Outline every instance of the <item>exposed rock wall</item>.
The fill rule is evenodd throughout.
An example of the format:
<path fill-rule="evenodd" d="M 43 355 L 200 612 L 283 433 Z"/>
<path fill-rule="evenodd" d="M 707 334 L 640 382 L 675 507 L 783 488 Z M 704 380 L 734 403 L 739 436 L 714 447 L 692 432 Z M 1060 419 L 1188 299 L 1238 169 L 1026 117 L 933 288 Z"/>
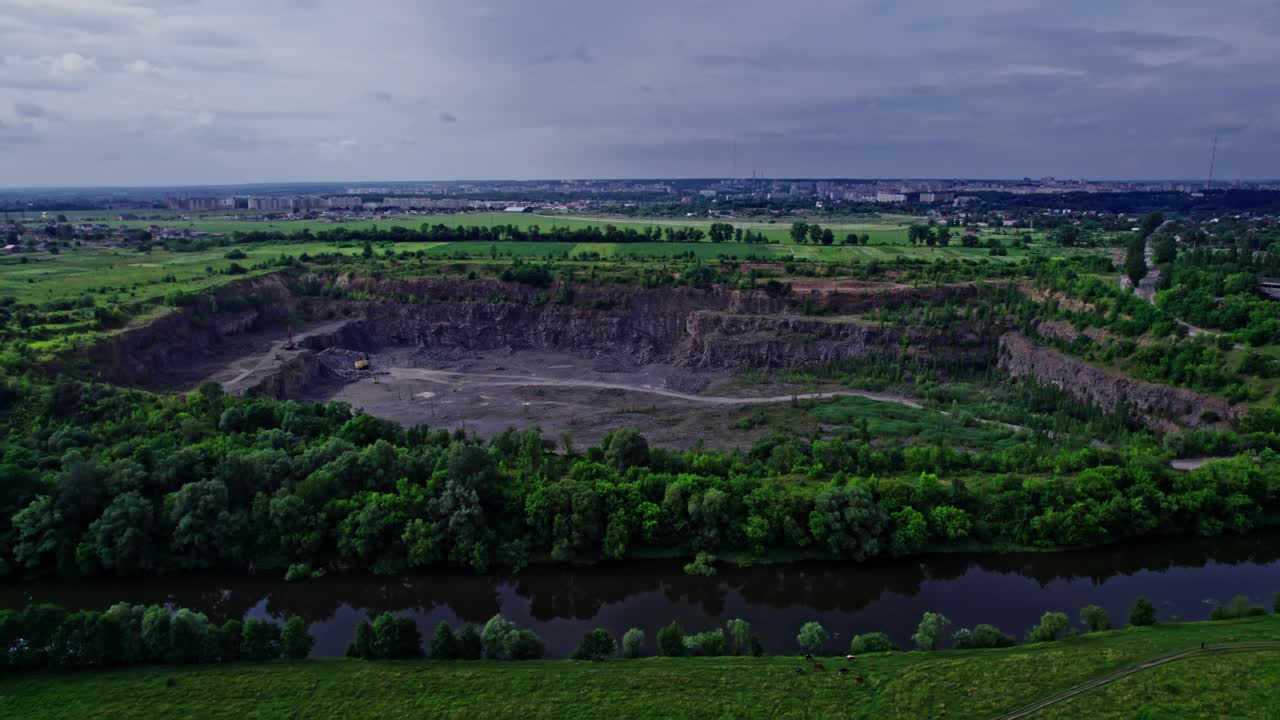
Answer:
<path fill-rule="evenodd" d="M 1126 410 L 1131 418 L 1154 430 L 1165 432 L 1184 427 L 1199 427 L 1215 424 L 1205 420 L 1206 410 L 1224 420 L 1233 420 L 1243 415 L 1244 406 L 1232 405 L 1223 400 L 1180 388 L 1142 381 L 1092 365 L 1048 347 L 1038 345 L 1019 333 L 1011 332 L 1000 336 L 999 367 L 1013 377 L 1030 377 L 1041 383 L 1054 386 L 1109 413 Z"/>

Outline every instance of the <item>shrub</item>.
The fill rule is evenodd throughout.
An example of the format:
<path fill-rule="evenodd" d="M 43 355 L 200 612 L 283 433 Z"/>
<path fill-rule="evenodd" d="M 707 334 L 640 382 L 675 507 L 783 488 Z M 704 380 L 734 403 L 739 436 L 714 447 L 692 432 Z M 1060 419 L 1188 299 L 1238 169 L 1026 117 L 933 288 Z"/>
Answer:
<path fill-rule="evenodd" d="M 801 628 L 797 636 L 797 641 L 803 651 L 810 654 L 817 653 L 829 638 L 829 634 L 822 625 L 816 622 L 807 622 Z"/>
<path fill-rule="evenodd" d="M 288 618 L 283 629 L 282 635 L 283 655 L 290 659 L 299 660 L 307 658 L 315 643 L 315 638 L 311 635 L 309 624 L 302 618 L 296 615 Z"/>
<path fill-rule="evenodd" d="M 586 633 L 581 640 L 579 645 L 571 657 L 576 660 L 604 660 L 613 656 L 616 650 L 616 643 L 614 637 L 606 630 L 599 627 Z"/>
<path fill-rule="evenodd" d="M 441 621 L 436 627 L 432 636 L 430 655 L 432 659 L 441 660 L 452 660 L 459 659 L 461 654 L 458 639 L 451 625 L 445 621 Z"/>
<path fill-rule="evenodd" d="M 1212 620 L 1234 619 L 1266 614 L 1265 608 L 1258 606 L 1253 606 L 1247 595 L 1237 595 L 1226 605 L 1219 605 L 1215 607 L 1210 616 Z"/>
<path fill-rule="evenodd" d="M 214 632 L 210 632 L 208 641 L 210 646 L 208 653 L 211 658 L 221 662 L 233 662 L 238 660 L 240 656 L 240 649 L 243 630 L 243 623 L 238 620 L 228 620 Z"/>
<path fill-rule="evenodd" d="M 857 654 L 893 651 L 898 649 L 886 633 L 880 632 L 872 632 L 853 636 L 850 645 L 850 653 Z"/>
<path fill-rule="evenodd" d="M 517 661 L 542 659 L 545 654 L 545 643 L 537 634 L 529 630 L 520 630 L 507 633 L 504 637 L 504 651 L 507 657 Z"/>
<path fill-rule="evenodd" d="M 684 640 L 684 644 L 687 654 L 711 657 L 724 655 L 727 644 L 724 631 L 718 629 L 686 636 Z"/>
<path fill-rule="evenodd" d="M 482 649 L 482 654 L 485 659 L 497 659 L 503 657 L 506 650 L 505 640 L 508 635 L 515 631 L 514 624 L 499 615 L 495 615 L 487 621 L 481 633 Z"/>
<path fill-rule="evenodd" d="M 972 649 L 975 647 L 973 641 L 973 631 L 964 627 L 952 634 L 952 646 L 956 649 Z"/>
<path fill-rule="evenodd" d="M 169 656 L 172 662 L 180 664 L 193 664 L 198 662 L 205 656 L 207 619 L 206 615 L 183 608 L 176 612 L 169 625 Z"/>
<path fill-rule="evenodd" d="M 925 612 L 916 632 L 912 637 L 913 642 L 922 650 L 934 650 L 939 639 L 950 625 L 950 621 L 943 615 L 932 612 Z"/>
<path fill-rule="evenodd" d="M 717 559 L 714 555 L 704 552 L 698 552 L 694 560 L 684 565 L 683 570 L 686 574 L 698 576 L 709 577 L 715 576 L 717 571 L 714 565 Z"/>
<path fill-rule="evenodd" d="M 394 615 L 390 613 L 383 613 L 372 622 L 373 638 L 373 656 L 378 659 L 407 659 L 422 656 L 421 635 L 413 618 Z"/>
<path fill-rule="evenodd" d="M 242 628 L 241 650 L 240 654 L 243 659 L 253 661 L 263 661 L 279 657 L 281 648 L 281 631 L 279 626 L 274 623 L 259 619 L 251 619 L 244 622 Z"/>
<path fill-rule="evenodd" d="M 1150 600 L 1144 597 L 1139 597 L 1131 609 L 1129 615 L 1129 624 L 1135 626 L 1149 626 L 1156 624 L 1156 609 Z"/>
<path fill-rule="evenodd" d="M 457 642 L 458 658 L 465 660 L 480 660 L 483 654 L 483 643 L 480 632 L 473 624 L 467 623 L 457 635 Z"/>
<path fill-rule="evenodd" d="M 1089 631 L 1094 632 L 1109 630 L 1111 626 L 1109 615 L 1106 610 L 1096 605 L 1088 605 L 1081 609 L 1080 614 L 1080 622 L 1087 626 Z"/>
<path fill-rule="evenodd" d="M 645 638 L 645 633 L 641 630 L 637 628 L 630 628 L 624 635 L 622 641 L 622 657 L 629 659 L 635 659 L 640 657 Z"/>
<path fill-rule="evenodd" d="M 972 630 L 972 643 L 974 648 L 993 648 L 1010 647 L 1016 644 L 1015 639 L 989 624 L 979 624 Z"/>
<path fill-rule="evenodd" d="M 750 643 L 752 635 L 750 623 L 742 619 L 732 619 L 727 622 L 728 633 L 732 642 L 732 654 L 737 655 L 745 655 L 750 654 Z"/>
<path fill-rule="evenodd" d="M 683 632 L 678 623 L 674 622 L 662 628 L 657 632 L 657 642 L 662 655 L 669 657 L 679 657 L 684 655 L 685 648 Z"/>
<path fill-rule="evenodd" d="M 373 659 L 373 637 L 372 626 L 368 620 L 362 620 L 356 628 L 356 633 L 354 638 L 348 646 L 346 653 L 347 657 Z"/>
<path fill-rule="evenodd" d="M 1040 623 L 1028 632 L 1028 642 L 1034 643 L 1055 641 L 1069 627 L 1069 621 L 1065 613 L 1057 612 L 1046 612 L 1042 617 Z"/>

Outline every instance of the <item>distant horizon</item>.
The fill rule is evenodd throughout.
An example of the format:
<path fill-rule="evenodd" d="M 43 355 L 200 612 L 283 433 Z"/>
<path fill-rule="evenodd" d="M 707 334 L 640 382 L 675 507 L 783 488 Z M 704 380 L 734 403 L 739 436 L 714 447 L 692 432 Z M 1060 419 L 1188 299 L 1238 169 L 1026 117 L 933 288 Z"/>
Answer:
<path fill-rule="evenodd" d="M 824 176 L 733 177 L 711 176 L 633 176 L 498 178 L 442 179 L 287 180 L 226 183 L 139 184 L 133 185 L 60 185 L 0 186 L 0 193 L 55 191 L 65 192 L 82 191 L 138 191 L 270 187 L 338 186 L 436 184 L 465 184 L 598 182 L 731 182 L 735 181 L 802 182 L 839 182 L 860 183 L 883 182 L 927 182 L 1036 183 L 1048 178 L 1062 182 L 1081 182 L 1091 184 L 1153 184 L 1157 183 L 1210 184 L 1216 188 L 1230 189 L 1234 183 L 1261 184 L 1280 183 L 1280 177 L 1235 178 L 1157 177 L 1098 178 L 1066 176 L 1040 175 L 1015 177 L 943 176 L 886 176 L 880 177 Z"/>

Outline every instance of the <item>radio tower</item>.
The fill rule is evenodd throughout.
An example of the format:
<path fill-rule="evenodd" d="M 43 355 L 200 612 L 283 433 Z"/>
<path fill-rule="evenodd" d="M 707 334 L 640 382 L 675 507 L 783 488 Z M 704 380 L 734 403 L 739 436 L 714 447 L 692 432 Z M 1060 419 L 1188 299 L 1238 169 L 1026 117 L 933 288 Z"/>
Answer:
<path fill-rule="evenodd" d="M 1212 189 L 1216 159 L 1216 149 L 1218 141 L 1218 136 L 1215 135 L 1213 141 L 1211 155 L 1211 159 L 1208 182 L 1206 189 Z"/>

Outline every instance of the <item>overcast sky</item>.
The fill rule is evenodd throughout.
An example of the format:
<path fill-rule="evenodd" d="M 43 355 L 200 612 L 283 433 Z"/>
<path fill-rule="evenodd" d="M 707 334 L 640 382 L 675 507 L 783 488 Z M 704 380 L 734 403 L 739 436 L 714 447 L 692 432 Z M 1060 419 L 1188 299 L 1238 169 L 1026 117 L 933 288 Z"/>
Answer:
<path fill-rule="evenodd" d="M 721 176 L 738 175 L 759 171 L 773 177 L 1204 177 L 1216 133 L 1219 178 L 1280 177 L 1280 3 L 1275 0 L 969 0 L 965 2 L 898 0 L 363 0 L 0 0 L 0 186 L 185 184 L 309 180 Z"/>

